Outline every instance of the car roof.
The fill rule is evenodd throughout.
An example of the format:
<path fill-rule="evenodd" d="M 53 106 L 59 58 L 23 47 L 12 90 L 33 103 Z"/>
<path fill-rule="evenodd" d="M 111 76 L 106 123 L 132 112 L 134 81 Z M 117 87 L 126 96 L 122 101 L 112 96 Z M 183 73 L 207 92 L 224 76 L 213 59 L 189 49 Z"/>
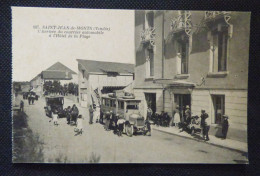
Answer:
<path fill-rule="evenodd" d="M 48 99 L 54 98 L 52 99 L 59 98 L 65 98 L 62 96 L 47 96 L 44 98 L 50 98 Z"/>
<path fill-rule="evenodd" d="M 120 97 L 115 98 L 117 97 L 110 97 L 107 95 L 103 95 L 102 98 L 114 100 L 116 100 L 116 99 L 120 101 L 142 101 L 138 99 L 129 98 L 125 97 L 126 98 Z"/>

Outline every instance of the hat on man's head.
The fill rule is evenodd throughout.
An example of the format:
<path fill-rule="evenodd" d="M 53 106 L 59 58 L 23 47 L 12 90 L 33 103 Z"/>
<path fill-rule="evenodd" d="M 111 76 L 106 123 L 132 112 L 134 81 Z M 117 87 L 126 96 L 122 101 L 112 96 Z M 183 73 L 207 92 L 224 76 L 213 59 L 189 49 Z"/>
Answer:
<path fill-rule="evenodd" d="M 201 112 L 205 112 L 204 108 L 203 110 L 202 108 Z"/>
<path fill-rule="evenodd" d="M 186 105 L 186 108 L 190 108 L 189 105 Z"/>
<path fill-rule="evenodd" d="M 224 118 L 228 118 L 226 119 L 230 118 L 228 116 L 224 114 L 223 117 Z"/>

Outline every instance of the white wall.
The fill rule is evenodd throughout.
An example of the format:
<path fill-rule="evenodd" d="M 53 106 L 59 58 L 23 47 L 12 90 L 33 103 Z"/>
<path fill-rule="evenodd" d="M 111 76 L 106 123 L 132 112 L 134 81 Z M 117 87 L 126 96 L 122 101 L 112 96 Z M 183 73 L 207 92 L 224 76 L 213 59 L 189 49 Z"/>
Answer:
<path fill-rule="evenodd" d="M 191 107 L 192 111 L 196 116 L 196 114 L 200 114 L 201 109 L 205 109 L 208 114 L 210 115 L 212 124 L 213 124 L 214 120 L 214 112 L 213 103 L 211 97 L 211 95 L 225 95 L 225 114 L 229 116 L 229 122 L 232 127 L 232 128 L 236 128 L 244 130 L 248 129 L 247 128 L 247 91 L 245 90 L 199 90 L 195 89 L 192 93 L 191 98 Z"/>
<path fill-rule="evenodd" d="M 93 89 L 97 89 L 96 88 L 102 86 L 126 86 L 133 82 L 133 76 L 131 75 L 121 75 L 114 77 L 108 77 L 107 75 L 95 74 L 90 74 L 89 78 L 89 82 L 91 83 Z"/>

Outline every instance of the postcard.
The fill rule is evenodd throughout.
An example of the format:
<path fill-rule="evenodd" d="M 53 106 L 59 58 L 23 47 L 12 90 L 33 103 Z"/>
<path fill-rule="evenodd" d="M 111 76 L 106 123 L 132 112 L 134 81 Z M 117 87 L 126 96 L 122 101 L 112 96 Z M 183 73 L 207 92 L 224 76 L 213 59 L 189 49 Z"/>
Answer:
<path fill-rule="evenodd" d="M 248 164 L 247 128 L 248 76 L 250 24 L 250 12 L 222 11 L 157 10 L 132 10 L 19 7 L 18 7 L 12 7 L 12 98 L 13 142 L 12 155 L 13 163 L 215 163 Z"/>

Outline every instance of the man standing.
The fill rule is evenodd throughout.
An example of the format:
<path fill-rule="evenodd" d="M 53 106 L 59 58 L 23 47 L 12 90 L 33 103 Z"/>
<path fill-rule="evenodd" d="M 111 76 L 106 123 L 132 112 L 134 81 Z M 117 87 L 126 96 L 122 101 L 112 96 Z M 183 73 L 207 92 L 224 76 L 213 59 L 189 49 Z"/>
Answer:
<path fill-rule="evenodd" d="M 71 114 L 71 119 L 72 117 L 71 121 L 72 119 L 76 125 L 77 118 L 79 114 L 79 111 L 76 105 L 74 104 L 72 107 Z"/>
<path fill-rule="evenodd" d="M 24 112 L 24 103 L 22 99 L 20 102 L 20 111 L 23 112 Z"/>
<path fill-rule="evenodd" d="M 152 114 L 152 109 L 149 107 L 148 106 L 147 113 L 147 119 L 145 120 L 151 120 Z"/>
<path fill-rule="evenodd" d="M 71 116 L 71 108 L 69 105 L 66 109 L 66 112 L 67 124 L 70 124 Z"/>
<path fill-rule="evenodd" d="M 89 107 L 89 115 L 90 119 L 89 120 L 89 124 L 92 124 L 93 122 L 93 115 L 94 111 L 91 104 Z"/>
<path fill-rule="evenodd" d="M 189 105 L 187 105 L 186 108 L 185 113 L 185 117 L 184 121 L 186 121 L 188 118 L 188 121 L 191 117 L 191 113 Z"/>
<path fill-rule="evenodd" d="M 223 115 L 224 120 L 223 118 L 222 129 L 223 139 L 226 139 L 227 134 L 229 126 L 228 117 L 227 115 Z"/>
<path fill-rule="evenodd" d="M 205 141 L 209 141 L 209 137 L 208 134 L 210 127 L 208 121 L 208 114 L 204 111 L 206 110 L 201 110 L 201 124 L 203 136 L 203 138 Z"/>
<path fill-rule="evenodd" d="M 31 103 L 31 93 L 28 93 L 28 102 L 30 106 Z"/>

